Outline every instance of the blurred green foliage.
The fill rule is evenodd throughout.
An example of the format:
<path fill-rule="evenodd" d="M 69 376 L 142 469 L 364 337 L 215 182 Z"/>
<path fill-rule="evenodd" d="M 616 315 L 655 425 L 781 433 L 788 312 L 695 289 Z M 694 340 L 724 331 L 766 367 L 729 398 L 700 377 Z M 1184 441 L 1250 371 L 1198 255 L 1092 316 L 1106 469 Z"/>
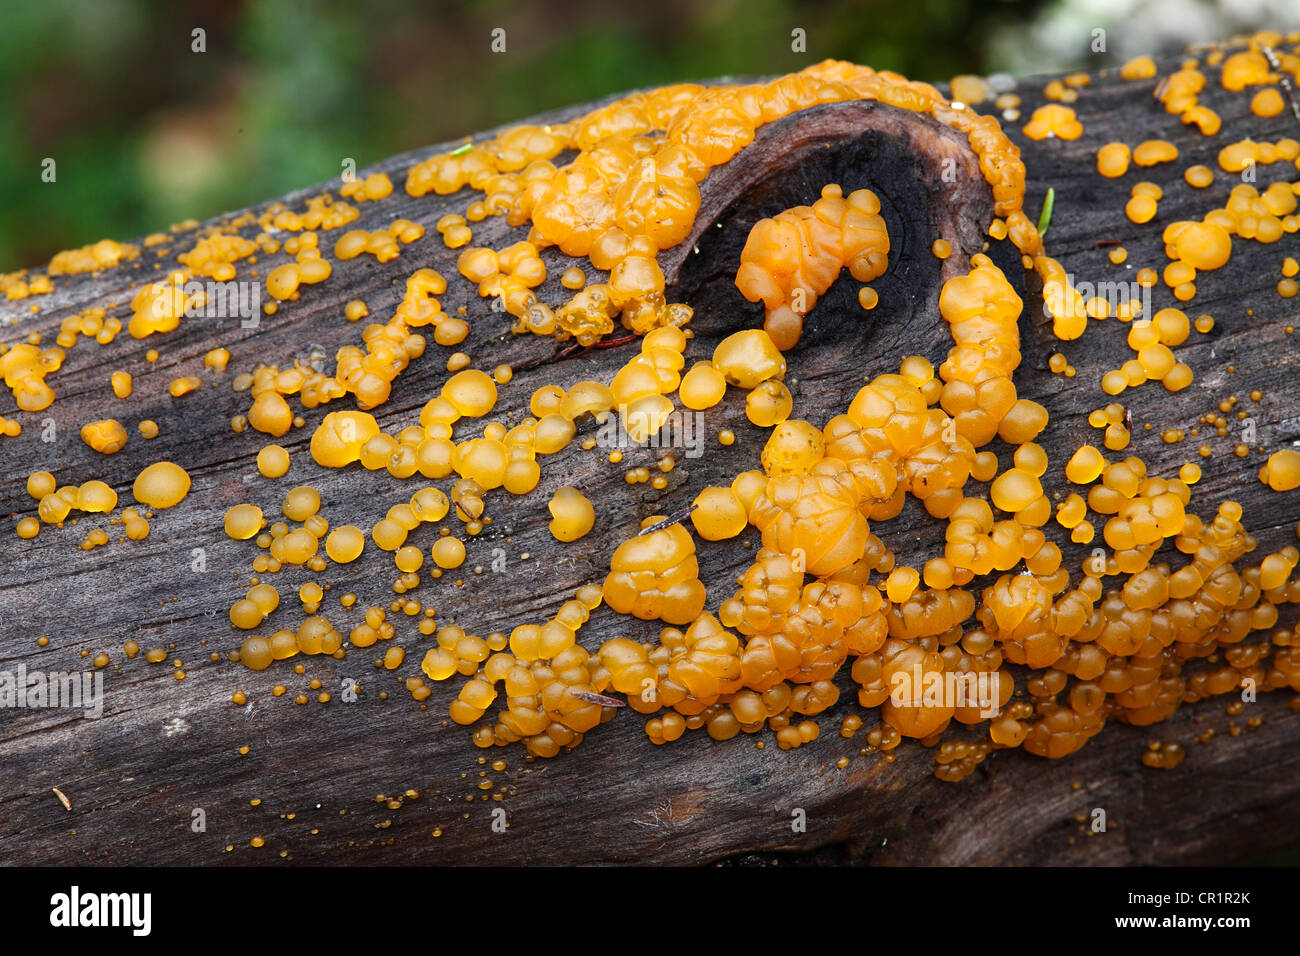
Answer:
<path fill-rule="evenodd" d="M 372 0 L 359 4 L 329 0 L 171 3 L 130 0 L 11 2 L 4 3 L 0 54 L 0 271 L 44 264 L 55 251 L 108 236 L 125 240 L 188 218 L 205 218 L 339 175 L 346 157 L 362 166 L 388 155 L 630 88 L 690 79 L 789 72 L 828 57 L 843 58 L 929 80 L 996 69 L 980 55 L 992 30 L 1030 14 L 1043 0 L 914 0 L 905 4 L 883 0 L 688 0 L 621 5 L 587 0 L 546 0 L 524 4 L 479 0 L 450 4 Z M 791 30 L 806 30 L 807 53 L 791 52 Z M 491 31 L 506 29 L 506 53 L 491 52 Z M 57 163 L 54 183 L 41 182 L 41 163 L 48 157 Z M 194 29 L 205 30 L 206 53 L 192 50 Z"/>

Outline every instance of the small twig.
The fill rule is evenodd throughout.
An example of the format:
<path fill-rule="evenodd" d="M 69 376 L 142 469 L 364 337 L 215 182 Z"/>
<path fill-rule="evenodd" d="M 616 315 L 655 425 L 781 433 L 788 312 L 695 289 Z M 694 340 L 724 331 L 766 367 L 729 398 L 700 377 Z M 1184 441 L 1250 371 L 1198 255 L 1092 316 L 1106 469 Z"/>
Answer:
<path fill-rule="evenodd" d="M 699 506 L 693 503 L 690 507 L 683 511 L 674 515 L 668 517 L 650 526 L 643 529 L 639 532 L 638 536 L 646 536 L 664 529 L 672 525 L 679 523 L 689 516 Z"/>
<path fill-rule="evenodd" d="M 598 341 L 581 349 L 582 353 L 594 349 L 603 349 L 621 346 L 629 343 L 639 338 L 635 333 L 615 339 Z"/>
<path fill-rule="evenodd" d="M 1270 64 L 1271 68 L 1279 74 L 1279 81 L 1287 97 L 1292 113 L 1298 124 L 1300 124 L 1300 106 L 1297 102 L 1292 85 L 1286 73 L 1282 68 L 1277 56 L 1270 46 L 1261 44 L 1261 49 Z"/>
<path fill-rule="evenodd" d="M 592 349 L 602 349 L 616 347 L 627 344 L 640 337 L 634 333 L 620 338 L 596 342 L 589 346 L 582 346 L 575 344 L 567 347 L 555 355 L 556 360 L 564 359 L 585 354 Z"/>
<path fill-rule="evenodd" d="M 594 343 L 590 348 L 597 348 L 601 349 L 615 347 L 630 343 L 640 337 L 634 333 L 617 339 L 608 340 L 604 340 Z"/>
<path fill-rule="evenodd" d="M 590 703 L 602 706 L 616 708 L 621 708 L 626 706 L 625 702 L 594 692 L 570 689 L 569 693 L 578 698 Z"/>

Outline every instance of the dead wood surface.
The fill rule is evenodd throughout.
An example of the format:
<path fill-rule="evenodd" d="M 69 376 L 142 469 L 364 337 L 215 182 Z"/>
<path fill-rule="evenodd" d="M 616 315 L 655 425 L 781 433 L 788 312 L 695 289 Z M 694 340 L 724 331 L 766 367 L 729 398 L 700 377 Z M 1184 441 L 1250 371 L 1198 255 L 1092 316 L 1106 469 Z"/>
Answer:
<path fill-rule="evenodd" d="M 239 645 L 226 611 L 247 584 L 256 547 L 224 536 L 221 515 L 233 504 L 253 500 L 275 521 L 283 494 L 298 483 L 319 487 L 330 522 L 367 527 L 421 484 L 362 469 L 322 470 L 306 450 L 322 408 L 282 441 L 294 457 L 288 477 L 265 481 L 253 461 L 267 437 L 227 426 L 248 402 L 229 388 L 234 372 L 359 341 L 360 328 L 343 320 L 343 303 L 362 297 L 375 317 L 391 316 L 411 270 L 432 265 L 451 280 L 443 308 L 467 307 L 473 332 L 461 347 L 486 369 L 504 361 L 517 369 L 492 418 L 517 423 L 536 386 L 612 376 L 636 344 L 564 356 L 554 340 L 515 335 L 458 274 L 433 226 L 444 213 L 464 210 L 465 196 L 409 198 L 400 187 L 410 166 L 446 144 L 378 163 L 398 187 L 387 201 L 363 204 L 357 228 L 380 228 L 399 216 L 423 223 L 429 234 L 386 265 L 363 255 L 250 331 L 234 320 L 188 319 L 170 335 L 77 346 L 50 381 L 59 398 L 45 413 L 16 413 L 6 390 L 0 412 L 23 421 L 21 437 L 0 440 L 0 657 L 3 669 L 82 670 L 85 652 L 109 651 L 102 720 L 64 710 L 0 711 L 0 862 L 33 864 L 237 864 L 291 861 L 335 864 L 694 863 L 790 851 L 819 860 L 892 864 L 1064 864 L 1216 863 L 1246 859 L 1300 841 L 1300 715 L 1273 693 L 1248 709 L 1263 725 L 1232 738 L 1222 699 L 1183 707 L 1169 722 L 1145 730 L 1112 724 L 1077 755 L 1053 762 L 1018 751 L 996 753 L 961 785 L 933 778 L 933 751 L 905 742 L 892 761 L 858 754 L 864 742 L 838 736 L 839 718 L 860 708 L 844 667 L 841 702 L 821 717 L 821 740 L 784 753 L 765 734 L 718 743 L 697 732 L 666 748 L 650 745 L 640 717 L 624 710 L 569 755 L 526 763 L 519 747 L 479 752 L 445 714 L 460 682 L 438 684 L 422 712 L 402 687 L 431 642 L 394 614 L 407 662 L 395 675 L 372 666 L 373 652 L 350 648 L 345 660 L 299 658 L 258 673 L 207 656 Z M 846 275 L 818 305 L 788 363 L 797 416 L 824 424 L 867 380 L 919 352 L 939 364 L 950 343 L 936 306 L 940 282 L 979 248 L 991 205 L 963 139 L 925 119 L 871 103 L 810 110 L 761 130 L 754 144 L 706 179 L 697 233 L 663 259 L 672 297 L 696 307 L 688 362 L 707 356 L 718 339 L 762 316 L 732 285 L 740 248 L 756 219 L 811 200 L 826 182 L 878 191 L 894 245 L 875 312 L 862 313 Z M 1100 74 L 1074 104 L 1086 131 L 1078 141 L 1029 142 L 1018 129 L 1043 99 L 1044 77 L 1022 80 L 1023 119 L 1006 125 L 1029 166 L 1026 207 L 1035 217 L 1048 187 L 1057 190 L 1047 247 L 1079 281 L 1129 281 L 1141 266 L 1163 268 L 1162 226 L 1222 205 L 1233 182 L 1214 163 L 1221 146 L 1244 136 L 1271 141 L 1298 133 L 1290 113 L 1264 121 L 1211 78 L 1201 99 L 1223 116 L 1224 133 L 1206 139 L 1152 102 L 1153 81 L 1128 82 Z M 621 466 L 575 444 L 542 462 L 542 484 L 527 498 L 489 497 L 493 526 L 471 543 L 464 584 L 427 580 L 416 593 L 439 617 L 479 635 L 546 618 L 582 584 L 603 579 L 612 550 L 648 515 L 682 509 L 702 487 L 756 466 L 764 434 L 745 421 L 743 392 L 705 414 L 707 454 L 679 460 L 664 492 L 623 482 L 626 468 L 654 463 L 659 451 L 630 449 Z M 1164 446 L 1160 430 L 1190 427 L 1225 396 L 1263 389 L 1258 443 L 1271 451 L 1300 437 L 1294 339 L 1283 333 L 1298 309 L 1275 293 L 1282 258 L 1297 251 L 1290 235 L 1273 247 L 1238 241 L 1228 267 L 1200 277 L 1190 314 L 1213 313 L 1217 327 L 1176 350 L 1197 380 L 1178 395 L 1151 383 L 1122 396 L 1135 420 L 1134 448 L 1157 474 L 1172 474 L 1203 438 Z M 1099 375 L 1128 356 L 1120 322 L 1095 323 L 1078 343 L 1057 343 L 1014 250 L 1004 241 L 989 251 L 1026 298 L 1017 389 L 1049 407 L 1050 493 L 1067 491 L 1059 469 L 1076 446 L 1100 439 L 1085 417 L 1103 403 Z M 12 524 L 35 510 L 23 484 L 34 469 L 53 470 L 61 484 L 103 478 L 124 497 L 141 466 L 165 458 L 184 464 L 195 484 L 182 506 L 155 514 L 147 541 L 110 544 L 85 554 L 75 547 L 102 515 L 20 542 Z M 1229 496 L 1242 502 L 1263 554 L 1294 540 L 1298 498 L 1269 492 L 1255 477 L 1264 456 L 1232 457 L 1234 438 L 1216 439 L 1191 507 L 1204 517 Z M 54 295 L 0 306 L 5 342 L 38 330 L 50 343 L 62 317 L 90 305 L 115 303 L 120 316 L 157 259 L 146 249 L 138 267 L 57 280 Z M 322 575 L 332 587 L 321 610 L 346 634 L 369 604 L 389 604 L 394 570 L 372 547 L 362 560 Z M 388 432 L 412 423 L 444 379 L 447 350 L 430 344 L 375 415 Z M 909 565 L 942 553 L 943 526 L 910 501 L 901 516 L 872 527 Z M 1179 145 L 1179 161 L 1104 181 L 1094 171 L 1100 144 L 1160 137 Z M 544 502 L 564 483 L 579 485 L 598 506 L 597 529 L 579 545 L 550 538 Z M 750 531 L 748 545 L 700 543 L 701 572 L 715 609 L 751 558 L 759 536 Z M 617 634 L 649 640 L 656 627 L 600 609 L 578 636 L 589 650 Z M 82 423 L 113 416 L 132 436 L 125 451 L 105 459 L 77 439 Z M 1145 178 L 1165 188 L 1157 221 L 1137 227 L 1122 213 L 1130 186 Z M 1173 772 L 1144 769 L 1139 752 L 1155 739 L 1183 741 L 1189 757 Z M 283 598 L 266 631 L 297 625 L 299 570 L 272 577 Z M 187 679 L 121 652 L 129 638 L 183 660 Z M 474 244 L 498 247 L 523 236 L 496 219 L 474 225 Z M 230 372 L 219 378 L 202 369 L 202 354 L 221 344 L 231 350 Z M 1192 191 L 1180 177 L 1193 162 L 1217 169 L 1212 188 Z M 330 705 L 292 703 L 313 676 L 336 696 Z M 115 401 L 108 376 L 118 368 L 135 375 L 135 396 Z M 173 400 L 168 381 L 190 373 L 206 379 L 202 391 Z M 1075 380 L 1050 374 L 1047 357 L 1060 348 L 1079 371 Z M 942 232 L 959 251 L 941 271 L 928 246 Z M 1086 836 L 1075 816 L 1106 809 L 1108 831 Z M 1129 266 L 1111 266 L 1097 239 L 1122 241 Z M 484 770 L 506 799 L 484 802 L 477 787 Z M 938 180 L 942 156 L 959 160 L 958 184 Z M 144 442 L 135 427 L 145 417 L 158 421 L 160 437 Z M 295 208 L 337 180 L 281 198 Z M 1286 163 L 1260 168 L 1260 187 L 1287 174 Z M 344 678 L 362 683 L 357 703 L 339 700 Z M 553 255 L 543 300 L 560 301 Z M 419 791 L 396 811 L 374 798 Z M 508 832 L 492 831 L 492 809 L 507 810 Z M 191 571 L 192 548 L 205 549 L 206 573 Z M 807 833 L 792 833 L 794 810 L 807 812 Z M 715 442 L 722 427 L 739 436 L 728 450 Z M 40 441 L 45 418 L 58 426 L 54 443 Z M 336 598 L 351 590 L 360 601 L 345 613 Z M 480 756 L 507 760 L 504 773 L 478 763 Z M 584 105 L 542 117 L 555 122 L 587 110 Z M 1207 747 L 1192 738 L 1211 726 L 1219 736 Z M 206 831 L 191 830 L 194 809 L 205 811 Z M 250 697 L 244 709 L 229 701 L 236 688 Z M 507 569 L 489 571 L 499 547 Z M 1174 304 L 1161 286 L 1154 307 Z M 433 528 L 412 538 L 427 548 Z"/>

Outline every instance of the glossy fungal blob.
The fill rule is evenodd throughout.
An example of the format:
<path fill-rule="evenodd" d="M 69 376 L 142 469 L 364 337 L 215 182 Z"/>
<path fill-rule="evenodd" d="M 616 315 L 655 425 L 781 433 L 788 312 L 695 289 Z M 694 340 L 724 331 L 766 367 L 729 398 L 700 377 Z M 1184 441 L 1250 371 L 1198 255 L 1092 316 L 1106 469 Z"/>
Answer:
<path fill-rule="evenodd" d="M 172 507 L 180 503 L 187 495 L 191 486 L 191 480 L 189 474 L 177 464 L 169 461 L 162 461 L 148 466 L 139 473 L 133 484 L 133 494 L 137 501 L 154 508 L 163 509 Z"/>
<path fill-rule="evenodd" d="M 564 486 L 557 490 L 548 505 L 552 518 L 549 525 L 550 532 L 558 541 L 571 542 L 585 536 L 593 527 L 595 520 L 595 512 L 591 503 L 578 489 L 571 486 Z"/>

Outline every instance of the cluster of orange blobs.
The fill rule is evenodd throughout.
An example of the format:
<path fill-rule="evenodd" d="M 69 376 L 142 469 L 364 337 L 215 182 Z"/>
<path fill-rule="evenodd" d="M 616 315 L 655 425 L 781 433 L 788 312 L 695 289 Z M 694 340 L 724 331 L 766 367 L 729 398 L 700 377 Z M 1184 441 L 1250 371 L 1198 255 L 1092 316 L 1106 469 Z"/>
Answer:
<path fill-rule="evenodd" d="M 138 247 L 127 244 L 120 244 L 110 239 L 105 239 L 84 247 L 61 252 L 55 255 L 51 261 L 47 271 L 49 276 L 70 275 L 107 269 L 138 257 L 140 251 Z"/>
<path fill-rule="evenodd" d="M 48 407 L 54 400 L 54 392 L 44 380 L 47 376 L 61 367 L 66 357 L 64 350 L 57 347 L 43 349 L 28 343 L 19 343 L 0 350 L 0 373 L 6 386 L 11 389 L 18 408 L 24 411 L 39 411 Z"/>
<path fill-rule="evenodd" d="M 687 321 L 690 310 L 664 301 L 664 279 L 655 255 L 687 239 L 699 207 L 699 184 L 711 169 L 726 162 L 751 141 L 760 126 L 816 104 L 868 99 L 927 114 L 966 134 L 993 189 L 998 211 L 1031 252 L 1033 227 L 1020 210 L 1025 170 L 1016 150 L 993 119 L 947 102 L 934 87 L 844 62 L 828 61 L 766 84 L 709 87 L 681 84 L 627 97 L 572 122 L 544 127 L 515 127 L 484 143 L 469 144 L 416 165 L 408 174 L 406 189 L 411 196 L 453 193 L 467 186 L 485 195 L 466 211 L 470 220 L 501 214 L 511 226 L 531 225 L 527 241 L 501 253 L 529 264 L 523 273 L 492 261 L 488 250 L 468 250 L 461 258 L 462 272 L 480 284 L 480 293 L 500 298 L 506 311 L 518 319 L 515 330 L 573 338 L 586 346 L 614 328 L 615 317 L 635 333 Z M 824 289 L 843 263 L 871 279 L 884 267 L 887 240 L 868 192 L 854 198 L 826 197 L 811 210 L 791 210 L 756 239 L 742 291 L 766 300 L 775 338 L 786 348 L 799 336 L 796 319 L 813 306 L 819 284 Z M 569 257 L 587 256 L 596 269 L 608 272 L 608 281 L 587 286 L 559 308 L 542 304 L 531 290 L 546 277 L 537 253 L 552 245 Z M 803 230 L 825 262 L 795 265 L 781 258 L 761 262 L 762 248 L 784 230 Z M 460 222 L 448 222 L 445 235 L 450 245 L 461 245 Z M 566 150 L 579 151 L 574 161 L 558 168 L 550 161 Z M 807 295 L 798 302 L 787 300 L 797 290 Z"/>
<path fill-rule="evenodd" d="M 691 519 L 703 537 L 714 540 L 738 534 L 737 510 L 763 533 L 764 550 L 718 618 L 698 610 L 693 547 L 661 530 L 622 545 L 606 586 L 606 602 L 620 611 L 690 626 L 663 631 L 658 646 L 612 641 L 600 651 L 614 688 L 645 714 L 673 707 L 646 725 L 652 741 L 665 742 L 698 725 L 720 739 L 769 724 L 785 747 L 817 736 L 796 719 L 830 707 L 838 693 L 827 680 L 851 654 L 864 705 L 880 705 L 888 728 L 873 744 L 886 749 L 904 735 L 931 740 L 954 717 L 971 724 L 981 719 L 972 707 L 894 706 L 889 677 L 908 669 L 997 671 L 1002 660 L 1044 671 L 991 725 L 989 743 L 942 754 L 940 775 L 953 780 L 969 771 L 991 747 L 1020 746 L 1054 757 L 1076 750 L 1113 715 L 1141 725 L 1162 718 L 1181 700 L 1187 683 L 1169 670 L 1213 647 L 1276 623 L 1275 604 L 1300 597 L 1289 580 L 1295 548 L 1266 557 L 1268 593 L 1247 608 L 1222 604 L 1233 562 L 1254 547 L 1230 502 L 1209 526 L 1187 512 L 1188 483 L 1148 476 L 1139 458 L 1109 463 L 1096 451 L 1070 462 L 1070 480 L 1093 485 L 1086 499 L 1073 493 L 1057 513 L 1078 543 L 1093 540 L 1088 509 L 1105 518 L 1103 534 L 1114 556 L 1087 566 L 1083 583 L 1071 590 L 1059 550 L 1040 530 L 1053 513 L 1039 481 L 1049 462 L 1033 439 L 1047 422 L 1042 406 L 1017 398 L 1010 376 L 1020 359 L 1015 325 L 1022 304 L 992 264 L 976 256 L 971 274 L 946 284 L 940 306 L 958 344 L 937 377 L 925 359 L 909 359 L 898 376 L 881 376 L 823 430 L 781 415 L 763 456 L 766 474 L 745 473 L 729 488 L 706 488 Z M 736 285 L 767 308 L 769 344 L 787 348 L 797 340 L 802 317 L 850 259 L 831 217 L 801 206 L 754 228 Z M 909 491 L 950 524 L 945 555 L 927 562 L 923 573 L 900 567 L 870 530 L 868 520 L 895 516 Z M 1168 310 L 1133 326 L 1134 370 L 1125 369 L 1122 388 L 1155 378 L 1174 391 L 1190 382 L 1190 371 L 1171 356 L 1190 331 L 1185 313 Z M 687 407 L 710 407 L 728 386 L 778 384 L 785 368 L 767 363 L 764 347 L 747 341 L 729 346 L 742 360 L 697 364 L 681 382 Z M 1074 293 L 1026 220 L 1009 218 L 992 229 L 995 239 L 1011 235 L 1046 282 L 1058 337 L 1076 339 L 1097 307 Z M 1209 219 L 1168 228 L 1171 288 L 1192 282 L 1196 270 L 1219 268 L 1230 254 L 1229 229 Z M 412 173 L 410 192 L 446 173 L 443 189 L 503 187 L 490 156 L 436 160 Z M 1273 669 L 1251 671 L 1263 655 L 1239 655 L 1196 685 L 1223 694 L 1251 676 L 1264 686 L 1296 685 L 1294 661 L 1283 651 Z M 617 308 L 603 288 L 588 288 L 583 307 L 611 332 Z M 1196 559 L 1178 572 L 1151 563 L 1160 544 L 1170 539 Z M 976 450 L 996 434 L 1017 447 L 1014 466 L 998 475 L 996 457 Z M 1141 145 L 1134 160 L 1142 167 L 1177 159 L 1172 144 L 1155 141 Z M 1023 561 L 1027 572 L 1000 576 L 977 601 L 959 586 L 979 575 L 1011 570 Z M 1215 118 L 1192 101 L 1175 103 L 1206 136 L 1218 130 Z M 1078 135 L 1062 111 L 1039 117 L 1055 135 Z M 1127 446 L 1128 431 L 1107 413 L 1107 448 Z M 990 502 L 964 495 L 970 477 L 990 482 Z M 1003 671 L 997 704 L 1008 705 L 1014 683 Z M 1104 171 L 1122 176 L 1130 156 L 1125 149 Z M 870 194 L 856 194 L 864 218 L 879 211 Z M 1107 575 L 1128 576 L 1121 591 L 1104 591 Z M 501 210 L 520 208 L 502 190 L 494 203 Z M 836 187 L 829 187 L 821 202 L 846 203 Z M 534 249 L 551 241 L 534 222 Z M 974 613 L 981 629 L 962 634 L 962 624 Z M 1291 461 L 1280 458 L 1279 474 L 1292 477 Z M 872 572 L 888 575 L 882 585 L 868 585 Z M 888 237 L 870 243 L 887 257 Z"/>
<path fill-rule="evenodd" d="M 883 274 L 888 265 L 889 239 L 880 211 L 879 199 L 869 190 L 857 190 L 845 198 L 838 186 L 828 186 L 812 207 L 800 206 L 759 222 L 753 227 L 742 253 L 735 284 L 750 301 L 763 301 L 766 311 L 765 329 L 780 349 L 789 350 L 798 342 L 804 317 L 846 266 L 855 280 L 867 283 Z"/>
<path fill-rule="evenodd" d="M 1300 553 L 1286 548 L 1239 576 L 1232 563 L 1254 547 L 1232 502 L 1208 525 L 1184 510 L 1191 497 L 1186 482 L 1149 477 L 1138 458 L 1109 463 L 1098 453 L 1076 455 L 1065 471 L 1071 481 L 1093 487 L 1057 519 L 1077 529 L 1088 510 L 1107 517 L 1103 533 L 1114 554 L 1085 563 L 1083 582 L 1072 589 L 1058 549 L 1040 530 L 1052 513 L 1038 480 L 1047 469 L 1046 455 L 1033 441 L 1048 419 L 1041 405 L 1017 398 L 1010 378 L 1019 358 L 1016 324 L 1022 305 L 998 269 L 978 255 L 969 274 L 946 283 L 939 304 L 957 343 L 937 376 L 924 359 L 908 359 L 898 375 L 880 375 L 825 430 L 791 419 L 777 427 L 763 452 L 765 474 L 746 472 L 728 489 L 711 489 L 714 505 L 695 525 L 701 532 L 722 526 L 736 504 L 763 536 L 763 550 L 716 616 L 706 611 L 691 537 L 678 523 L 629 539 L 614 554 L 602 594 L 612 610 L 671 624 L 652 645 L 618 638 L 601 647 L 597 665 L 566 643 L 541 671 L 555 706 L 507 705 L 493 726 L 476 730 L 475 742 L 486 747 L 522 739 L 533 754 L 548 755 L 613 713 L 588 699 L 610 690 L 626 694 L 628 707 L 650 716 L 645 730 L 655 744 L 700 727 L 719 740 L 769 727 L 782 748 L 799 746 L 818 737 L 815 717 L 839 699 L 831 679 L 850 658 L 862 705 L 879 708 L 884 724 L 868 745 L 887 751 L 906 736 L 933 743 L 953 719 L 970 726 L 989 720 L 989 740 L 937 752 L 939 777 L 960 780 L 994 749 L 1019 746 L 1042 756 L 1060 757 L 1079 748 L 1112 718 L 1143 725 L 1165 718 L 1188 694 L 1227 693 L 1249 678 L 1262 688 L 1300 685 L 1288 631 L 1274 635 L 1282 651 L 1268 667 L 1261 652 L 1235 655 L 1208 676 L 1179 677 L 1183 664 L 1277 623 L 1276 604 L 1300 598 L 1300 585 L 1289 579 Z M 950 524 L 945 556 L 927 561 L 922 572 L 899 566 L 867 524 L 897 514 L 908 491 Z M 932 701 L 917 687 L 899 700 L 898 676 L 916 673 L 925 682 L 981 674 L 992 678 L 991 710 L 969 701 Z M 472 723 L 496 700 L 499 676 L 520 665 L 502 652 L 462 690 L 453 719 Z M 731 379 L 753 388 L 783 372 L 760 346 L 731 349 L 755 362 L 724 361 Z M 517 628 L 509 646 L 545 656 L 541 633 L 552 628 L 559 648 L 566 632 L 553 624 Z M 976 450 L 996 435 L 1017 447 L 1014 466 L 998 475 L 996 458 Z M 1193 560 L 1179 571 L 1151 563 L 1160 545 L 1170 539 Z M 1018 700 L 1008 662 L 1035 670 Z M 991 503 L 963 491 L 971 476 L 991 482 Z M 1004 572 L 978 596 L 960 586 L 993 572 Z M 433 679 L 451 675 L 452 660 L 441 651 Z M 1122 589 L 1105 591 L 1106 576 L 1124 575 Z M 553 673 L 572 654 L 571 680 Z"/>

